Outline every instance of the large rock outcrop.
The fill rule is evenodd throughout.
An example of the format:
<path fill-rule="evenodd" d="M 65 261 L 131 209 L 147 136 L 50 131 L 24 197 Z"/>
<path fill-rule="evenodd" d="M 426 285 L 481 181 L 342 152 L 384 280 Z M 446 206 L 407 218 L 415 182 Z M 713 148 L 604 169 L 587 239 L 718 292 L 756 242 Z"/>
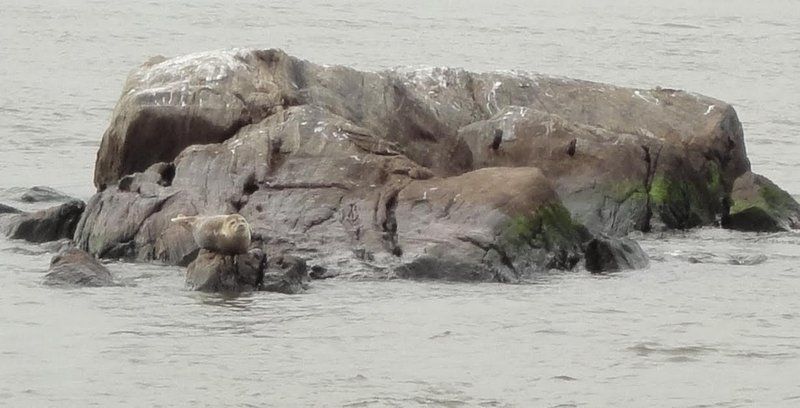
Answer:
<path fill-rule="evenodd" d="M 629 231 L 714 225 L 727 216 L 733 182 L 749 169 L 740 123 L 733 108 L 721 101 L 681 91 L 665 89 L 644 90 L 517 72 L 476 74 L 455 68 L 366 72 L 314 64 L 275 50 L 232 50 L 192 55 L 168 60 L 156 58 L 131 73 L 100 148 L 94 176 L 99 192 L 92 199 L 75 235 L 79 245 L 95 255 L 188 264 L 198 253 L 191 236 L 168 222 L 174 215 L 241 213 L 254 228 L 254 245 L 271 255 L 291 254 L 307 259 L 311 265 L 343 271 L 346 276 L 394 276 L 447 279 L 517 281 L 538 270 L 554 267 L 568 269 L 577 264 L 593 234 L 625 235 Z"/>

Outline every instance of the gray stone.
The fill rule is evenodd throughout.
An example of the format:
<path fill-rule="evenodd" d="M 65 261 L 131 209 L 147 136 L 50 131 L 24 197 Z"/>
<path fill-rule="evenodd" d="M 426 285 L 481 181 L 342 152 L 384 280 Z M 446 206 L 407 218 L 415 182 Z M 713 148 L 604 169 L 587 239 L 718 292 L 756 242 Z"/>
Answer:
<path fill-rule="evenodd" d="M 4 204 L 0 203 L 0 215 L 11 214 L 17 214 L 22 213 L 22 211 Z"/>
<path fill-rule="evenodd" d="M 45 275 L 43 284 L 51 286 L 76 286 L 91 287 L 114 286 L 112 275 L 107 268 L 86 252 L 75 248 L 67 248 L 52 258 L 48 273 Z"/>
<path fill-rule="evenodd" d="M 307 283 L 309 279 L 307 265 L 305 261 L 297 257 L 286 255 L 281 255 L 269 259 L 268 267 L 261 285 L 260 290 L 288 294 L 296 294 L 304 292 L 308 287 Z"/>
<path fill-rule="evenodd" d="M 85 202 L 74 200 L 69 202 L 37 212 L 17 214 L 0 218 L 0 228 L 10 239 L 22 239 L 30 242 L 39 243 L 58 240 L 64 238 L 72 239 L 78 223 L 85 208 Z"/>
<path fill-rule="evenodd" d="M 28 203 L 49 202 L 54 201 L 65 202 L 75 200 L 75 199 L 65 194 L 50 187 L 42 186 L 35 186 L 26 190 L 20 197 L 20 201 Z"/>

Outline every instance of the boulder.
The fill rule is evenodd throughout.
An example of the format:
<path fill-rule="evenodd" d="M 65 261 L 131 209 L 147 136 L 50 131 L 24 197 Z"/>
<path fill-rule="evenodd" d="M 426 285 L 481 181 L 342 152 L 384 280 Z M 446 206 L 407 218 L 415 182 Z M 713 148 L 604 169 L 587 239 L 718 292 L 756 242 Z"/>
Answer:
<path fill-rule="evenodd" d="M 40 211 L 29 213 L 20 213 L 0 218 L 0 228 L 7 237 L 14 239 L 22 239 L 30 242 L 39 243 L 58 240 L 64 238 L 73 239 L 74 232 L 85 208 L 85 203 L 79 200 L 75 200 Z"/>
<path fill-rule="evenodd" d="M 585 261 L 585 266 L 587 270 L 593 273 L 618 272 L 623 270 L 638 269 L 646 268 L 649 264 L 649 259 L 647 255 L 636 241 L 626 238 L 616 238 L 604 236 L 598 236 L 589 241 L 586 246 Z"/>
<path fill-rule="evenodd" d="M 309 279 L 307 264 L 303 259 L 288 255 L 280 255 L 269 259 L 266 273 L 260 287 L 260 290 L 287 294 L 296 294 L 304 292 L 309 287 L 307 283 Z"/>
<path fill-rule="evenodd" d="M 230 50 L 151 60 L 130 75 L 101 144 L 95 169 L 95 184 L 98 189 L 76 231 L 76 244 L 96 256 L 185 264 L 195 258 L 198 249 L 189 235 L 168 221 L 176 215 L 241 213 L 255 232 L 254 246 L 264 249 L 272 259 L 291 254 L 344 277 L 395 277 L 518 282 L 543 269 L 574 269 L 592 235 L 622 236 L 634 230 L 679 229 L 715 224 L 725 217 L 734 180 L 749 170 L 741 126 L 731 105 L 708 97 L 671 89 L 634 89 L 521 72 L 476 73 L 448 68 L 362 72 L 345 67 L 318 65 L 275 50 Z"/>
<path fill-rule="evenodd" d="M 22 211 L 4 204 L 0 203 L 0 216 L 8 214 L 18 214 L 22 213 Z"/>
<path fill-rule="evenodd" d="M 76 286 L 91 287 L 114 286 L 112 275 L 107 268 L 86 252 L 75 248 L 68 248 L 55 255 L 51 261 L 50 268 L 44 279 L 44 284 L 51 286 Z"/>
<path fill-rule="evenodd" d="M 333 271 L 319 265 L 315 265 L 311 267 L 309 274 L 309 278 L 315 280 L 320 280 L 333 278 L 338 276 L 340 274 L 336 271 Z"/>
<path fill-rule="evenodd" d="M 549 269 L 571 270 L 582 257 L 581 244 L 590 237 L 582 226 L 573 222 L 568 212 L 562 205 L 547 178 L 536 168 L 520 167 L 516 168 L 486 168 L 452 177 L 412 182 L 392 194 L 384 194 L 379 201 L 377 223 L 383 226 L 382 239 L 387 251 L 396 256 L 396 275 L 403 278 L 478 281 L 517 282 L 530 278 L 533 273 Z"/>
<path fill-rule="evenodd" d="M 257 290 L 262 282 L 266 266 L 266 255 L 259 249 L 252 250 L 245 254 L 233 255 L 227 255 L 215 253 L 204 249 L 199 251 L 196 259 L 189 264 L 186 274 L 186 283 L 189 288 L 195 291 L 236 293 Z"/>
<path fill-rule="evenodd" d="M 751 172 L 747 172 L 735 180 L 731 197 L 730 217 L 723 219 L 723 226 L 730 229 L 755 232 L 769 232 L 786 231 L 800 228 L 800 204 L 788 193 L 777 186 L 767 178 Z"/>
<path fill-rule="evenodd" d="M 67 202 L 75 199 L 65 194 L 50 187 L 42 186 L 34 186 L 22 193 L 19 199 L 20 201 L 28 203 L 49 202 L 55 201 L 62 202 Z"/>

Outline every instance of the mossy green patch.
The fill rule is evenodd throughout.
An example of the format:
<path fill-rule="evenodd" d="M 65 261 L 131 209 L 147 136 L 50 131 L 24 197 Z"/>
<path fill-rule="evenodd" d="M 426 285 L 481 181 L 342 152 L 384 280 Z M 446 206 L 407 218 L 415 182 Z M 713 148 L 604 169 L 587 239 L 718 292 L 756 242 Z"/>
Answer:
<path fill-rule="evenodd" d="M 701 225 L 704 219 L 703 215 L 710 205 L 707 201 L 700 198 L 704 196 L 695 185 L 689 182 L 660 176 L 656 176 L 651 184 L 650 197 L 654 212 L 658 214 L 662 222 L 670 228 L 685 229 Z"/>
<path fill-rule="evenodd" d="M 626 180 L 621 182 L 610 184 L 607 189 L 608 193 L 608 196 L 617 202 L 621 203 L 630 200 L 638 200 L 645 201 L 647 198 L 647 194 L 646 189 L 643 183 Z"/>
<path fill-rule="evenodd" d="M 797 204 L 791 196 L 791 195 L 772 184 L 765 184 L 761 186 L 760 195 L 763 198 L 767 205 L 776 210 L 783 211 L 791 210 L 792 208 L 797 206 Z"/>
<path fill-rule="evenodd" d="M 709 192 L 714 195 L 719 195 L 724 194 L 724 187 L 722 183 L 722 177 L 721 170 L 719 164 L 715 161 L 709 161 L 707 170 L 708 188 Z"/>
<path fill-rule="evenodd" d="M 582 242 L 586 234 L 585 227 L 573 221 L 569 212 L 561 203 L 543 206 L 530 216 L 519 216 L 512 218 L 504 229 L 502 236 L 508 243 L 518 247 L 526 245 L 552 250 L 560 247 L 576 245 Z"/>
<path fill-rule="evenodd" d="M 652 181 L 649 193 L 652 204 L 663 204 L 669 201 L 670 197 L 671 184 L 667 179 L 662 176 L 657 176 Z"/>

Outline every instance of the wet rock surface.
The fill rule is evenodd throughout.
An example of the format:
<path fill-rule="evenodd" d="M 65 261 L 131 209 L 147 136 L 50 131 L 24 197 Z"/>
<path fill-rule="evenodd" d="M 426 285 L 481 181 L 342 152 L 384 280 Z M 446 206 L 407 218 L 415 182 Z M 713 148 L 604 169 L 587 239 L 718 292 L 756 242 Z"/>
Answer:
<path fill-rule="evenodd" d="M 22 211 L 13 207 L 0 203 L 0 216 L 7 214 L 18 214 L 22 212 Z"/>
<path fill-rule="evenodd" d="M 261 250 L 255 249 L 245 254 L 233 255 L 221 254 L 202 249 L 195 260 L 189 264 L 186 273 L 186 284 L 189 289 L 206 292 L 220 292 L 235 293 L 258 290 L 263 279 L 266 267 L 266 256 Z"/>
<path fill-rule="evenodd" d="M 594 238 L 586 244 L 585 265 L 586 269 L 593 273 L 617 272 L 619 271 L 644 268 L 649 265 L 649 261 L 648 257 L 637 242 L 631 239 L 625 238 L 613 238 L 604 236 Z"/>
<path fill-rule="evenodd" d="M 50 286 L 73 286 L 92 287 L 113 286 L 114 284 L 112 275 L 107 268 L 86 252 L 75 248 L 71 248 L 67 247 L 59 252 L 51 261 L 50 268 L 44 279 L 43 284 Z"/>
<path fill-rule="evenodd" d="M 20 195 L 19 200 L 26 203 L 53 202 L 66 202 L 75 200 L 76 199 L 64 193 L 47 186 L 34 186 L 29 188 Z"/>
<path fill-rule="evenodd" d="M 95 172 L 97 190 L 75 234 L 78 246 L 97 256 L 185 265 L 198 251 L 189 235 L 168 222 L 177 215 L 242 214 L 253 228 L 254 244 L 272 259 L 293 255 L 340 276 L 516 282 L 544 269 L 574 269 L 584 257 L 586 245 L 594 237 L 623 236 L 632 231 L 684 229 L 726 221 L 735 180 L 750 170 L 740 123 L 732 106 L 715 99 L 674 89 L 635 89 L 520 72 L 478 73 L 446 68 L 361 72 L 346 67 L 317 65 L 274 50 L 236 50 L 196 54 L 172 59 L 155 58 L 131 74 L 102 141 Z M 627 265 L 622 256 L 617 267 Z"/>
<path fill-rule="evenodd" d="M 306 262 L 300 258 L 288 255 L 279 255 L 269 260 L 262 284 L 261 283 L 260 290 L 287 294 L 296 294 L 304 292 L 308 287 L 309 276 Z"/>

